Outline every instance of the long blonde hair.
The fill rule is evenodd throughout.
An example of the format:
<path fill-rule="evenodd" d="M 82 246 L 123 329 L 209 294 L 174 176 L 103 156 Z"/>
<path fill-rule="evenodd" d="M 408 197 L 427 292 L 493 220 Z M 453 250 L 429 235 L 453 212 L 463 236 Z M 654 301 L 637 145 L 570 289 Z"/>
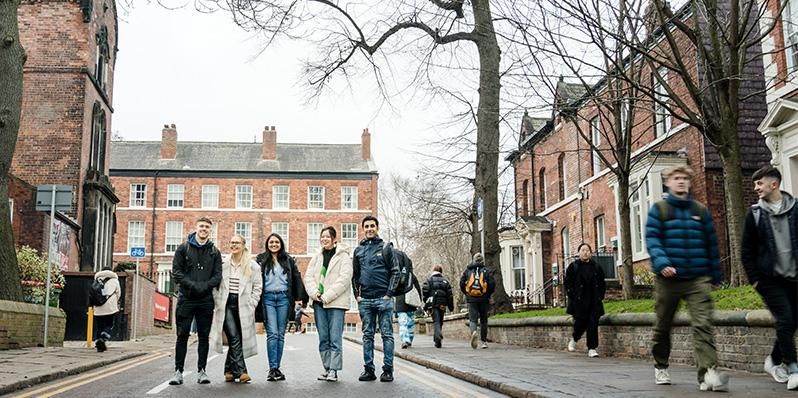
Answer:
<path fill-rule="evenodd" d="M 243 249 L 241 255 L 241 260 L 242 272 L 244 276 L 249 277 L 252 271 L 251 266 L 251 258 L 249 250 L 247 246 L 247 242 L 246 238 L 239 234 L 234 234 L 232 238 L 239 238 L 242 242 Z M 231 266 L 233 261 L 233 254 L 231 253 L 230 260 Z"/>

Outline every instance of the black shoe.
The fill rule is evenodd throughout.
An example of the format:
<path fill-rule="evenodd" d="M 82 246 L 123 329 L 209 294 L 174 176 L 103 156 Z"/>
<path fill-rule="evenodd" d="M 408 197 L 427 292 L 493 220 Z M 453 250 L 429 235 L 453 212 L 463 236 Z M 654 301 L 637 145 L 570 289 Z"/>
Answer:
<path fill-rule="evenodd" d="M 376 380 L 376 376 L 374 372 L 374 371 L 366 369 L 359 377 L 358 380 L 361 381 L 372 381 Z"/>
<path fill-rule="evenodd" d="M 403 342 L 401 346 L 402 349 L 405 349 L 409 347 L 410 345 L 409 343 L 405 342 Z"/>
<path fill-rule="evenodd" d="M 275 381 L 275 370 L 277 370 L 273 368 L 271 369 L 270 369 L 267 377 L 267 381 Z"/>
<path fill-rule="evenodd" d="M 380 379 L 380 381 L 383 382 L 391 382 L 394 380 L 392 372 L 389 372 L 385 371 L 381 374 Z"/>
<path fill-rule="evenodd" d="M 436 340 L 434 343 L 435 348 L 441 348 L 442 346 L 442 345 L 440 340 Z"/>
<path fill-rule="evenodd" d="M 285 375 L 281 372 L 279 368 L 278 368 L 274 370 L 274 380 L 277 381 L 281 381 L 286 379 Z"/>
<path fill-rule="evenodd" d="M 107 350 L 107 347 L 105 341 L 102 339 L 98 339 L 95 343 L 97 351 L 99 352 L 103 352 Z"/>

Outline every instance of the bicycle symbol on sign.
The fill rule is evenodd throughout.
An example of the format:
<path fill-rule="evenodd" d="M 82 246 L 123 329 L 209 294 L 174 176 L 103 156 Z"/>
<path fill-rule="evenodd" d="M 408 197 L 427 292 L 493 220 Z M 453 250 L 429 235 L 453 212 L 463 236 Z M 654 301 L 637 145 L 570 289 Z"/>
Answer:
<path fill-rule="evenodd" d="M 134 258 L 141 258 L 145 257 L 145 248 L 141 247 L 134 247 L 130 249 L 130 256 Z"/>

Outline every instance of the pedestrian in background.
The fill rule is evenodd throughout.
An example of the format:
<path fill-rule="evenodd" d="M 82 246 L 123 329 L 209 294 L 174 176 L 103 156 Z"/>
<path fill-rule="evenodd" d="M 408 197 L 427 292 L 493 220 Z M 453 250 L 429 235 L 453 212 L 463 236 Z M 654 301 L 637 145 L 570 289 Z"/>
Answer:
<path fill-rule="evenodd" d="M 119 311 L 119 298 L 121 295 L 121 290 L 117 275 L 111 268 L 107 266 L 95 274 L 94 279 L 103 284 L 103 295 L 108 298 L 102 305 L 94 307 L 94 325 L 95 347 L 98 352 L 103 352 L 107 350 L 107 343 L 111 338 L 116 315 Z"/>
<path fill-rule="evenodd" d="M 320 239 L 321 247 L 311 260 L 308 266 L 304 279 L 305 288 L 312 300 L 314 317 L 319 338 L 319 352 L 324 370 L 316 379 L 334 382 L 338 381 L 338 372 L 343 369 L 343 335 L 345 315 L 351 304 L 350 300 L 353 271 L 351 249 L 345 244 L 336 242 L 337 234 L 333 227 L 328 226 L 321 230 Z"/>
<path fill-rule="evenodd" d="M 742 259 L 749 281 L 762 298 L 775 319 L 776 339 L 772 352 L 765 360 L 764 369 L 779 383 L 787 383 L 787 388 L 791 390 L 798 388 L 798 364 L 796 358 L 795 333 L 798 322 L 798 270 L 796 264 L 796 254 L 798 247 L 798 208 L 792 195 L 780 189 L 782 176 L 778 169 L 769 165 L 757 170 L 751 178 L 760 201 L 750 208 L 744 222 L 742 241 Z"/>
<path fill-rule="evenodd" d="M 232 382 L 237 379 L 240 383 L 248 383 L 251 379 L 247 370 L 245 359 L 258 354 L 258 348 L 255 323 L 255 310 L 262 295 L 262 278 L 259 265 L 251 258 L 246 240 L 242 235 L 236 234 L 230 239 L 230 248 L 231 254 L 223 264 L 221 284 L 214 291 L 215 310 L 210 335 L 210 346 L 218 353 L 223 353 L 222 332 L 227 337 L 228 349 L 224 367 L 224 374 L 225 382 Z"/>
<path fill-rule="evenodd" d="M 470 344 L 473 349 L 478 348 L 478 338 L 481 342 L 481 348 L 485 349 L 488 348 L 487 342 L 488 332 L 488 315 L 490 308 L 490 297 L 495 289 L 495 280 L 492 274 L 484 263 L 483 255 L 480 253 L 473 254 L 473 262 L 468 265 L 461 276 L 459 285 L 461 290 L 465 295 L 468 306 L 469 322 L 471 333 Z"/>
<path fill-rule="evenodd" d="M 598 357 L 597 347 L 599 342 L 598 329 L 599 318 L 604 314 L 603 301 L 606 289 L 605 274 L 601 267 L 592 258 L 592 249 L 588 243 L 581 243 L 578 248 L 578 258 L 567 267 L 564 279 L 564 283 L 568 299 L 567 308 L 567 313 L 573 316 L 574 321 L 572 337 L 568 344 L 568 351 L 575 351 L 577 343 L 583 334 L 587 332 L 588 357 Z"/>
<path fill-rule="evenodd" d="M 441 348 L 443 339 L 442 328 L 445 312 L 448 307 L 449 311 L 454 311 L 453 292 L 449 281 L 442 275 L 443 267 L 437 264 L 433 266 L 431 275 L 424 283 L 422 288 L 425 305 L 431 312 L 434 332 L 433 337 L 434 344 L 436 348 Z"/>
<path fill-rule="evenodd" d="M 177 339 L 175 350 L 175 373 L 169 382 L 170 386 L 183 384 L 183 370 L 192 320 L 196 318 L 198 338 L 198 383 L 203 384 L 211 383 L 205 370 L 209 346 L 209 336 L 214 308 L 213 289 L 220 285 L 222 277 L 222 255 L 209 238 L 213 225 L 212 221 L 206 217 L 200 217 L 196 223 L 196 229 L 175 251 L 172 270 L 175 283 L 179 285 L 176 318 Z"/>
<path fill-rule="evenodd" d="M 413 289 L 405 294 L 395 296 L 395 312 L 399 327 L 399 336 L 401 343 L 401 348 L 406 349 L 411 347 L 414 339 L 415 331 L 415 321 L 416 313 L 423 303 L 421 295 L 421 288 L 418 281 L 414 275 L 411 275 L 413 279 Z"/>
<path fill-rule="evenodd" d="M 285 380 L 285 376 L 280 368 L 285 342 L 285 334 L 288 321 L 292 321 L 295 315 L 292 310 L 295 303 L 307 300 L 304 290 L 301 276 L 297 268 L 295 259 L 287 253 L 283 239 L 277 233 L 271 233 L 266 240 L 266 251 L 258 255 L 256 259 L 262 270 L 263 284 L 263 298 L 264 324 L 267 335 L 267 351 L 269 366 L 267 381 L 276 381 Z"/>
<path fill-rule="evenodd" d="M 707 208 L 692 198 L 690 188 L 693 171 L 687 165 L 669 169 L 663 176 L 668 192 L 666 199 L 656 202 L 649 210 L 646 228 L 646 244 L 651 258 L 652 270 L 656 277 L 654 281 L 656 322 L 654 327 L 652 353 L 655 361 L 655 384 L 672 384 L 668 370 L 671 347 L 671 331 L 674 317 L 682 300 L 686 302 L 690 314 L 695 357 L 698 368 L 697 376 L 700 391 L 728 391 L 728 376 L 717 369 L 717 355 L 714 342 L 712 318 L 713 305 L 710 293 L 712 286 L 721 283 L 718 243 L 712 218 Z"/>
<path fill-rule="evenodd" d="M 294 310 L 294 317 L 295 321 L 293 322 L 294 326 L 294 333 L 297 334 L 301 333 L 305 333 L 305 324 L 301 318 L 310 316 L 306 313 L 305 308 L 302 303 L 296 303 Z M 289 333 L 290 331 L 290 325 L 289 327 Z"/>

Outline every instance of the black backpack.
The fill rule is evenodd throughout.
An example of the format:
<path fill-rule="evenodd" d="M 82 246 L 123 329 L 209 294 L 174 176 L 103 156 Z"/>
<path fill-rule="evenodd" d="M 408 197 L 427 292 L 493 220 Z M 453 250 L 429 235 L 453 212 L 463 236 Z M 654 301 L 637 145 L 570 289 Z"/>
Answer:
<path fill-rule="evenodd" d="M 393 243 L 385 243 L 383 250 L 383 258 L 387 260 L 391 256 L 396 256 L 399 264 L 399 282 L 394 295 L 400 295 L 408 293 L 413 290 L 415 277 L 413 274 L 413 266 L 412 261 L 404 252 L 393 247 Z"/>
<path fill-rule="evenodd" d="M 108 296 L 103 295 L 104 285 L 107 279 L 102 281 L 95 279 L 92 283 L 89 290 L 89 304 L 92 306 L 101 306 L 107 302 Z"/>

